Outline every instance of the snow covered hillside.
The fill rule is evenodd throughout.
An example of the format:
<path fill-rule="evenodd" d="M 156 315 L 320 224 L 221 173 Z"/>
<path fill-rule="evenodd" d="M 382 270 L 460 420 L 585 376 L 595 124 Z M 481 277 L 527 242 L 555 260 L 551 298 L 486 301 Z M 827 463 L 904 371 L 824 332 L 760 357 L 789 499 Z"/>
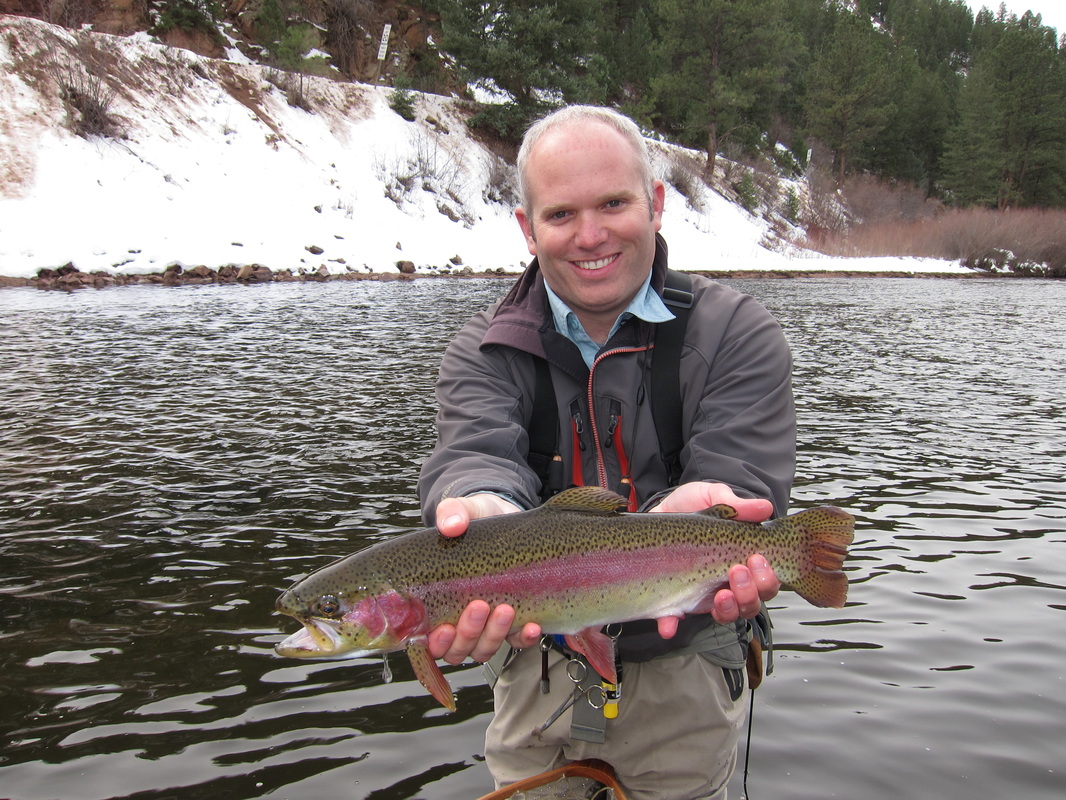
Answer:
<path fill-rule="evenodd" d="M 275 271 L 396 272 L 398 261 L 411 261 L 421 273 L 460 268 L 517 271 L 529 257 L 513 215 L 513 168 L 469 136 L 461 103 L 435 95 L 414 95 L 415 121 L 406 121 L 388 106 L 392 89 L 305 76 L 301 89 L 308 111 L 288 103 L 278 75 L 242 59 L 216 60 L 156 44 L 143 34 L 125 38 L 55 27 L 34 19 L 0 15 L 0 276 L 25 277 L 72 262 L 79 270 L 131 274 L 159 272 L 174 262 L 184 267 L 262 264 Z M 910 259 L 833 259 L 803 252 L 779 253 L 763 247 L 769 224 L 707 189 L 696 199 L 683 197 L 669 183 L 664 228 L 675 268 L 705 270 L 829 270 L 968 273 L 955 262 Z M 81 137 L 72 132 L 71 85 L 103 93 L 114 135 Z"/>

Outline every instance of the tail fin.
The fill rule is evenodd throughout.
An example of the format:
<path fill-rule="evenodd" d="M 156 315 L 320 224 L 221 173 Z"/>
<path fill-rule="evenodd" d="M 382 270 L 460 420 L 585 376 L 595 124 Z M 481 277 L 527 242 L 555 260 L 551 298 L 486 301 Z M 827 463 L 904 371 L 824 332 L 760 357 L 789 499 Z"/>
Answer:
<path fill-rule="evenodd" d="M 827 506 L 805 510 L 787 518 L 788 522 L 793 523 L 798 533 L 800 546 L 798 578 L 790 584 L 791 588 L 813 605 L 820 607 L 842 608 L 846 600 L 848 588 L 847 578 L 841 569 L 854 535 L 854 517 L 839 508 Z"/>

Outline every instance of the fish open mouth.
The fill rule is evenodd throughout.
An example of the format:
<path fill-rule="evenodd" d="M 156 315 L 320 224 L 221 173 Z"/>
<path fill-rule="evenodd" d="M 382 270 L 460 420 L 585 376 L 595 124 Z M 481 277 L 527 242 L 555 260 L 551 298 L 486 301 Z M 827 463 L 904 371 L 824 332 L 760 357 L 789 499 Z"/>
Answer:
<path fill-rule="evenodd" d="M 275 646 L 275 650 L 278 654 L 286 657 L 309 658 L 348 658 L 359 657 L 367 652 L 352 648 L 342 635 L 338 627 L 327 620 L 315 619 L 302 620 L 304 627 L 297 631 Z"/>

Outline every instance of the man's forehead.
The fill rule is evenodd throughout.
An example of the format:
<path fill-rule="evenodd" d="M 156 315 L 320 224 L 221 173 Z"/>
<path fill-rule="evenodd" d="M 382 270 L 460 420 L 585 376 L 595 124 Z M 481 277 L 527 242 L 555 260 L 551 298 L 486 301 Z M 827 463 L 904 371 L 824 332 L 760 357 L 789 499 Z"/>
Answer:
<path fill-rule="evenodd" d="M 560 123 L 543 134 L 533 147 L 530 153 L 531 158 L 541 150 L 550 149 L 554 147 L 568 147 L 581 146 L 600 149 L 616 146 L 619 142 L 625 143 L 625 138 L 621 133 L 605 122 L 594 119 L 577 119 Z"/>

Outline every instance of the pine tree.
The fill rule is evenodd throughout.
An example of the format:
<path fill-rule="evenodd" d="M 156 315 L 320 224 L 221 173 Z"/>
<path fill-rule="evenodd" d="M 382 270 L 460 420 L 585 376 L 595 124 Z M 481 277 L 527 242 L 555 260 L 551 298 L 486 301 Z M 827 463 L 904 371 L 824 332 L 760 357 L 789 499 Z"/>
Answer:
<path fill-rule="evenodd" d="M 505 136 L 518 136 L 530 119 L 561 100 L 584 99 L 596 93 L 597 72 L 589 69 L 596 39 L 596 23 L 600 18 L 600 0 L 529 0 L 438 0 L 442 23 L 441 48 L 455 58 L 467 80 L 476 87 L 503 98 L 503 105 L 485 108 L 480 119 Z"/>
<path fill-rule="evenodd" d="M 1066 201 L 1066 61 L 1052 29 L 1042 25 L 1038 16 L 1026 14 L 1021 18 L 1001 12 L 997 17 L 979 13 L 974 38 L 983 45 L 975 54 L 974 63 L 960 98 L 960 120 L 949 139 L 945 158 L 947 169 L 945 184 L 959 204 L 979 203 L 1004 208 L 1021 205 L 1063 205 Z"/>
<path fill-rule="evenodd" d="M 808 74 L 808 93 L 805 104 L 810 133 L 825 142 L 834 152 L 835 169 L 838 183 L 842 183 L 852 156 L 887 126 L 896 109 L 892 101 L 893 77 L 887 36 L 876 31 L 869 21 L 852 14 L 844 13 L 839 19 L 833 36 L 816 57 Z"/>
<path fill-rule="evenodd" d="M 727 138 L 755 144 L 772 119 L 779 95 L 784 89 L 787 70 L 800 51 L 799 39 L 784 18 L 782 0 L 658 0 L 656 7 L 660 20 L 662 71 L 651 83 L 660 122 L 689 144 L 701 143 L 707 151 L 707 173 L 712 175 L 719 147 Z"/>

